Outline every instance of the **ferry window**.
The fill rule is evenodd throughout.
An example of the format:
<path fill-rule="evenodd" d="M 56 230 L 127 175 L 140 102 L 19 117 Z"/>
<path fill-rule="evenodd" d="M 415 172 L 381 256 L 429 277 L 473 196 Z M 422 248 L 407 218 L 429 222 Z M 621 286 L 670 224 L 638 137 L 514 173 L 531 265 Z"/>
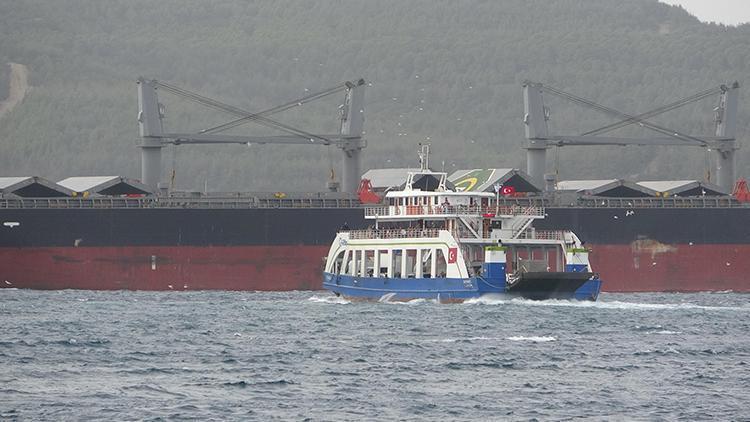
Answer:
<path fill-rule="evenodd" d="M 402 250 L 398 249 L 397 250 L 393 250 L 392 255 L 392 260 L 391 264 L 392 272 L 394 278 L 401 278 L 402 260 Z"/>
<path fill-rule="evenodd" d="M 379 277 L 388 277 L 388 270 L 390 263 L 388 254 L 387 250 L 378 250 L 379 256 Z"/>
<path fill-rule="evenodd" d="M 436 249 L 436 254 L 435 258 L 436 262 L 436 277 L 446 277 L 447 269 L 447 261 L 444 254 L 442 249 Z"/>
<path fill-rule="evenodd" d="M 416 275 L 416 267 L 417 263 L 416 261 L 417 249 L 409 249 L 405 251 L 404 259 L 406 260 L 406 277 L 410 278 L 414 278 Z"/>
<path fill-rule="evenodd" d="M 341 275 L 342 274 L 350 274 L 351 272 L 351 259 L 352 261 L 351 251 L 347 250 L 346 250 L 344 254 L 343 259 L 340 270 Z"/>
<path fill-rule="evenodd" d="M 362 275 L 365 277 L 377 277 L 377 273 L 374 268 L 375 262 L 375 252 L 371 250 L 366 250 L 368 251 L 363 251 L 363 257 L 365 265 L 365 274 Z"/>
<path fill-rule="evenodd" d="M 422 249 L 421 263 L 422 269 L 422 278 L 432 278 L 432 264 L 433 258 L 432 253 L 432 249 Z"/>
<path fill-rule="evenodd" d="M 353 276 L 361 276 L 360 271 L 361 267 L 362 251 L 358 250 L 354 250 L 353 253 L 352 266 L 350 274 Z"/>
<path fill-rule="evenodd" d="M 334 261 L 333 267 L 331 269 L 334 274 L 340 274 L 341 272 L 342 265 L 345 251 L 341 250 L 337 255 Z"/>

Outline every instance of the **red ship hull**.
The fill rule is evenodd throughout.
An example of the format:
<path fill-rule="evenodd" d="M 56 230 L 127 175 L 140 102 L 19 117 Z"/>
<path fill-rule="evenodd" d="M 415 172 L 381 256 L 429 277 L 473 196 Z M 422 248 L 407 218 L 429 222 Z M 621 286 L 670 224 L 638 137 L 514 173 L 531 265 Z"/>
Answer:
<path fill-rule="evenodd" d="M 244 246 L 222 247 L 131 247 L 56 247 L 34 248 L 0 248 L 0 266 L 4 280 L 0 280 L 0 286 L 8 288 L 53 289 L 129 290 L 214 290 L 263 291 L 321 290 L 323 258 L 328 252 L 328 246 Z"/>
<path fill-rule="evenodd" d="M 259 291 L 321 290 L 321 273 L 328 246 L 299 246 L 293 246 L 121 247 L 46 247 L 0 248 L 1 288 L 122 290 L 216 290 Z M 593 245 L 594 252 L 590 255 L 591 265 L 604 281 L 602 290 L 610 292 L 642 292 L 665 291 L 683 292 L 731 290 L 737 292 L 750 292 L 750 284 L 746 281 L 750 270 L 750 245 L 740 244 L 692 245 L 688 244 L 668 245 L 652 242 L 634 242 L 629 245 Z"/>

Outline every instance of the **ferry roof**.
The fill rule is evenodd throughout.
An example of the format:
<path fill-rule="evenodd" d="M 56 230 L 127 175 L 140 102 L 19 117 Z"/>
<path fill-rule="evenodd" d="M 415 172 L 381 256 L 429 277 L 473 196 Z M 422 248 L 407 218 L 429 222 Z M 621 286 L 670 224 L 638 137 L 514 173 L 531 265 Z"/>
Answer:
<path fill-rule="evenodd" d="M 676 195 L 681 196 L 720 196 L 728 194 L 720 187 L 711 183 L 695 180 L 670 180 L 665 181 L 646 181 L 638 182 L 637 184 L 648 188 L 660 193 L 672 196 Z"/>
<path fill-rule="evenodd" d="M 103 195 L 149 194 L 152 193 L 149 187 L 137 181 L 119 176 L 92 176 L 88 177 L 69 177 L 59 182 L 59 184 L 75 192 L 88 192 Z"/>
<path fill-rule="evenodd" d="M 441 196 L 446 197 L 450 196 L 457 197 L 481 197 L 494 198 L 495 194 L 487 192 L 458 192 L 449 190 L 443 191 L 433 191 L 411 190 L 406 191 L 391 191 L 386 194 L 386 197 L 426 197 Z"/>
<path fill-rule="evenodd" d="M 656 191 L 644 186 L 629 181 L 618 179 L 605 179 L 601 180 L 581 180 L 559 181 L 556 188 L 557 191 L 573 191 L 587 195 L 609 197 L 651 197 L 656 196 Z"/>
<path fill-rule="evenodd" d="M 74 194 L 71 190 L 40 177 L 31 176 L 25 177 L 0 177 L 0 192 L 4 195 L 12 195 L 20 197 L 34 197 L 38 198 L 61 197 L 69 197 Z"/>
<path fill-rule="evenodd" d="M 423 172 L 418 169 L 406 168 L 391 168 L 387 169 L 372 169 L 366 172 L 362 177 L 364 179 L 369 179 L 374 190 L 378 190 L 383 191 L 389 189 L 398 189 L 403 190 L 409 173 L 415 173 L 414 184 L 421 187 L 426 191 L 430 187 L 434 187 L 439 183 L 440 172 Z M 453 189 L 453 184 L 446 180 L 445 182 L 447 189 Z"/>
<path fill-rule="evenodd" d="M 479 169 L 457 170 L 447 178 L 455 185 L 457 190 L 470 191 L 475 191 L 494 192 L 494 185 L 512 186 L 518 192 L 539 192 L 541 191 L 531 180 L 530 176 L 521 170 L 509 168 L 491 168 L 487 169 Z"/>

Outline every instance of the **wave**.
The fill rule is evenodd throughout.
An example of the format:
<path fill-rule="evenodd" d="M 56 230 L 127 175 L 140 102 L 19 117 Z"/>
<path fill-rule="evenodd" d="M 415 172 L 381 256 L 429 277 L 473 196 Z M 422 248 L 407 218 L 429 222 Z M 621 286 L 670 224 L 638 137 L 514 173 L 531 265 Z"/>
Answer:
<path fill-rule="evenodd" d="M 331 295 L 329 296 L 313 296 L 306 299 L 311 302 L 319 303 L 340 304 L 350 304 L 350 301 L 340 296 Z"/>
<path fill-rule="evenodd" d="M 512 341 L 519 341 L 540 342 L 549 342 L 558 340 L 554 337 L 550 336 L 512 336 L 505 339 Z"/>
<path fill-rule="evenodd" d="M 456 338 L 447 338 L 427 340 L 430 342 L 437 342 L 450 343 L 463 342 L 486 341 L 497 341 L 503 339 L 498 337 L 489 337 L 480 336 L 476 337 Z"/>
<path fill-rule="evenodd" d="M 499 295 L 485 295 L 478 298 L 470 299 L 464 302 L 464 304 L 473 305 L 512 305 L 535 306 L 572 307 L 602 309 L 629 310 L 696 310 L 750 312 L 750 307 L 732 306 L 710 306 L 691 303 L 647 303 L 615 301 L 598 301 L 594 302 L 588 301 L 563 300 L 553 299 L 540 301 L 518 298 L 510 298 Z"/>
<path fill-rule="evenodd" d="M 187 397 L 185 394 L 177 392 L 170 391 L 160 386 L 147 384 L 138 384 L 134 385 L 130 385 L 122 387 L 122 390 L 127 391 L 134 391 L 148 393 L 155 393 L 178 397 L 182 398 Z"/>

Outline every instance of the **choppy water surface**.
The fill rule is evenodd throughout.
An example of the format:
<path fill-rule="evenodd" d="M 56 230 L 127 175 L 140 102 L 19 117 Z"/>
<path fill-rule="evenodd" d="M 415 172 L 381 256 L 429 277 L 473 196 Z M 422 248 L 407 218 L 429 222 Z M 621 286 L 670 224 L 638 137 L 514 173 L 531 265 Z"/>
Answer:
<path fill-rule="evenodd" d="M 175 293 L 0 290 L 0 419 L 21 420 L 135 419 L 342 420 L 443 419 L 447 420 L 564 419 L 574 418 L 643 420 L 664 419 L 750 419 L 747 401 L 750 394 L 750 295 L 733 294 L 603 294 L 599 303 L 487 299 L 459 305 L 419 301 L 406 304 L 349 303 L 322 292 L 265 293 L 207 292 Z"/>

